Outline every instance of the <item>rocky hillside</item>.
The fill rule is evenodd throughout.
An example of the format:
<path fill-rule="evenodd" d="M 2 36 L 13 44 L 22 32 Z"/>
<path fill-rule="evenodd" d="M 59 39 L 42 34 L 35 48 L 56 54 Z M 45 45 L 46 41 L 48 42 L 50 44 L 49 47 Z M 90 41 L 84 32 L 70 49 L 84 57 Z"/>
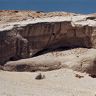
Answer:
<path fill-rule="evenodd" d="M 6 10 L 1 10 L 0 13 L 0 96 L 96 96 L 96 14 L 87 14 L 89 15 L 71 13 L 63 12 L 52 12 L 46 13 L 38 11 L 38 12 L 32 11 L 28 11 Z"/>
<path fill-rule="evenodd" d="M 29 68 L 26 64 L 26 60 L 24 60 L 23 64 L 23 66 L 21 62 L 20 65 L 22 67 L 18 68 L 23 71 L 38 71 L 39 69 L 41 70 L 47 70 L 45 67 L 43 69 L 40 67 L 45 66 L 54 66 L 51 68 L 48 67 L 48 70 L 53 69 L 55 69 L 62 68 L 62 64 L 65 64 L 64 66 L 66 66 L 66 65 L 65 61 L 59 60 L 60 58 L 56 61 L 52 60 L 47 60 L 45 57 L 45 61 L 41 59 L 40 60 L 40 61 L 34 59 L 33 56 L 38 59 L 38 54 L 42 53 L 41 51 L 47 50 L 48 53 L 51 50 L 62 48 L 63 51 L 61 52 L 65 52 L 66 50 L 67 49 L 78 48 L 84 48 L 89 49 L 89 52 L 85 53 L 89 55 L 89 57 L 86 57 L 87 55 L 84 57 L 89 58 L 90 56 L 90 52 L 91 50 L 89 48 L 96 48 L 96 15 L 94 14 L 84 15 L 71 13 L 61 12 L 45 13 L 41 12 L 21 11 L 1 11 L 0 16 L 1 23 L 0 28 L 0 64 L 7 67 L 2 68 L 5 70 L 17 70 L 18 72 L 18 69 L 14 63 L 11 65 L 10 64 L 5 62 L 11 61 L 20 60 L 18 59 L 32 58 L 33 61 L 30 61 L 31 65 L 29 63 Z M 74 69 L 79 70 L 78 66 L 82 65 L 81 68 L 81 70 L 90 72 L 87 70 L 82 69 L 83 64 L 77 64 L 75 61 L 76 68 Z M 93 63 L 92 67 L 94 64 L 95 57 L 94 55 L 96 54 L 94 54 L 92 60 L 90 58 L 89 62 L 91 60 Z M 47 61 L 48 64 L 42 65 L 42 63 L 44 63 Z M 66 56 L 61 56 L 62 59 L 66 58 L 64 57 Z M 9 65 L 10 66 L 14 69 L 10 69 Z M 17 68 L 15 68 L 11 66 L 15 66 Z M 87 64 L 89 68 L 88 62 L 87 62 Z M 70 66 L 70 64 L 68 65 L 67 63 L 67 66 Z M 38 69 L 37 67 L 39 66 L 40 68 Z M 53 64 L 57 64 L 56 66 Z M 30 67 L 32 64 L 32 68 Z M 94 50 L 93 54 L 95 51 L 95 49 Z M 81 62 L 80 60 L 82 60 L 77 59 Z M 19 67 L 19 65 L 17 62 L 16 65 L 17 63 Z M 60 66 L 58 65 L 59 63 L 60 65 Z"/>

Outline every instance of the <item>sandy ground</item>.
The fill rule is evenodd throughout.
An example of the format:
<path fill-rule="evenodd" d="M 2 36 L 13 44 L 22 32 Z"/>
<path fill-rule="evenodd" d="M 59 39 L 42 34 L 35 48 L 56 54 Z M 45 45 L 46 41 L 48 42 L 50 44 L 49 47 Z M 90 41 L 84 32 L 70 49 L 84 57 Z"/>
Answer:
<path fill-rule="evenodd" d="M 96 96 L 96 79 L 94 78 L 89 77 L 88 75 L 84 73 L 80 73 L 67 69 L 61 69 L 57 70 L 44 72 L 35 72 L 31 73 L 27 72 L 14 72 L 0 71 L 0 96 Z M 37 80 L 34 78 L 40 73 L 44 75 L 45 75 L 45 79 Z M 76 77 L 76 74 L 78 74 L 83 77 L 81 78 Z"/>

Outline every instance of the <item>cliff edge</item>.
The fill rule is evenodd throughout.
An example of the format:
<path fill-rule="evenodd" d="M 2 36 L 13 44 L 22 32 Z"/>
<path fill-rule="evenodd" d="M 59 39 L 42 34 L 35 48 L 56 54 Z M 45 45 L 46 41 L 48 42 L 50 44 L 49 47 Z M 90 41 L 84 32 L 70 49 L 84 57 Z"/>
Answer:
<path fill-rule="evenodd" d="M 96 45 L 96 15 L 94 14 L 85 15 L 72 13 L 62 12 L 53 12 L 48 13 L 38 12 L 14 11 L 1 11 L 0 18 L 1 22 L 0 23 L 0 63 L 1 65 L 5 65 L 4 70 L 9 70 L 11 70 L 10 68 L 8 69 L 8 66 L 6 65 L 11 65 L 5 62 L 7 62 L 11 60 L 16 60 L 29 58 L 33 58 L 33 56 L 36 56 L 37 59 L 39 52 L 46 50 L 48 52 L 55 49 L 62 48 L 64 52 L 67 49 L 79 48 L 94 49 L 95 51 Z M 55 62 L 58 62 L 56 60 L 54 61 L 56 65 L 57 66 L 59 66 L 60 69 L 62 64 L 61 64 L 59 59 L 58 60 L 59 65 Z M 40 61 L 35 60 L 36 66 L 38 66 L 42 65 L 41 63 L 38 65 L 38 61 L 39 63 Z M 37 69 L 32 70 L 28 67 L 31 71 L 35 71 L 39 68 L 36 67 Z M 53 62 L 53 60 L 50 61 L 52 61 L 49 65 L 52 66 Z M 34 66 L 34 62 L 32 63 L 31 61 L 32 64 L 30 65 Z M 3 20 L 2 18 L 5 18 L 6 16 L 7 18 Z M 25 67 L 26 63 L 25 64 L 23 67 L 26 69 Z M 76 67 L 75 69 L 77 70 L 78 68 Z M 95 61 L 95 56 L 93 56 L 94 58 Z M 45 61 L 47 60 L 43 61 L 42 62 L 47 62 Z M 14 70 L 16 70 L 12 67 L 13 68 L 12 70 Z M 56 69 L 58 69 L 56 66 L 55 70 Z M 4 16 L 4 17 L 1 16 L 5 15 Z M 88 55 L 90 52 L 88 53 L 87 51 Z M 90 57 L 89 55 L 88 59 Z M 65 62 L 63 61 L 62 61 L 63 63 Z M 15 66 L 15 64 L 12 65 Z M 47 67 L 48 64 L 46 64 Z M 54 67 L 52 68 L 53 70 L 54 68 Z"/>

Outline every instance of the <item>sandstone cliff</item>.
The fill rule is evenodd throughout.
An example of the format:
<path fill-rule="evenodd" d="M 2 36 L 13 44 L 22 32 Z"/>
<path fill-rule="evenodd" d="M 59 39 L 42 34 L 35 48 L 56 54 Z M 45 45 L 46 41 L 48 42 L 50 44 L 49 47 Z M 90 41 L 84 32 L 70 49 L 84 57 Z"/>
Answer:
<path fill-rule="evenodd" d="M 69 16 L 65 17 L 63 16 L 44 18 L 40 18 L 29 20 L 18 22 L 6 24 L 1 25 L 0 32 L 0 63 L 3 63 L 11 58 L 12 59 L 16 59 L 32 57 L 33 55 L 42 50 L 49 48 L 49 49 L 61 47 L 68 48 L 82 47 L 91 48 L 96 48 L 96 46 L 95 42 L 96 42 L 95 38 L 96 27 L 96 23 L 95 19 L 92 19 L 92 21 L 90 16 L 82 15 L 75 15 L 77 16 L 72 15 L 74 16 Z"/>
<path fill-rule="evenodd" d="M 95 39 L 96 37 L 96 14 L 83 15 L 71 13 L 63 12 L 51 12 L 47 13 L 31 11 L 3 10 L 1 10 L 0 13 L 0 96 L 55 96 L 96 96 L 96 41 Z M 14 71 L 19 71 L 17 72 L 13 72 Z M 27 71 L 28 72 L 23 72 L 23 71 Z M 12 71 L 12 72 L 8 72 L 8 71 Z M 38 77 L 39 75 L 39 79 L 38 81 Z M 37 71 L 39 72 L 34 72 Z M 83 72 L 85 73 L 80 73 Z"/>
<path fill-rule="evenodd" d="M 59 57 L 57 61 L 55 57 L 50 59 L 50 57 L 47 58 L 49 58 L 48 61 L 45 57 L 45 60 L 42 61 L 41 56 L 40 58 L 36 57 L 36 61 L 33 57 L 31 62 L 30 59 L 28 59 L 31 63 L 33 65 L 26 65 L 28 62 L 26 64 L 26 60 L 22 63 L 22 60 L 20 61 L 21 66 L 23 64 L 24 65 L 23 68 L 19 66 L 21 68 L 17 69 L 18 61 L 11 63 L 5 63 L 8 61 L 13 60 L 25 59 L 26 58 L 32 57 L 39 54 L 38 52 L 40 52 L 44 50 L 50 51 L 50 50 L 59 48 L 63 48 L 63 52 L 66 49 L 78 48 L 78 47 L 90 49 L 88 48 L 94 48 L 96 48 L 96 16 L 94 15 L 84 15 L 69 13 L 71 14 L 65 13 L 63 13 L 63 15 L 58 14 L 60 15 L 53 16 L 47 15 L 44 18 L 44 12 L 43 14 L 42 12 L 43 16 L 34 18 L 27 18 L 26 20 L 22 20 L 18 22 L 16 22 L 2 23 L 0 26 L 0 64 L 3 65 L 4 65 L 4 70 L 15 70 L 19 71 L 19 69 L 23 71 L 30 71 L 47 70 L 51 70 L 60 68 L 65 66 L 67 65 L 63 63 L 67 60 L 64 59 L 66 57 L 63 57 L 63 62 Z M 75 67 L 71 66 L 72 70 L 77 70 L 78 72 L 79 68 L 81 72 L 84 69 L 85 70 L 86 68 L 81 69 L 80 68 L 83 66 L 79 67 L 81 63 L 80 63 L 85 56 L 93 65 L 92 66 L 95 64 L 95 54 L 92 55 L 93 58 L 89 60 L 88 58 L 91 58 L 89 53 L 91 52 L 84 53 L 88 55 L 84 55 L 83 58 L 81 54 L 81 59 L 76 60 L 75 65 L 77 64 Z M 79 64 L 79 65 L 77 63 L 78 60 L 80 61 Z M 70 65 L 67 64 L 68 66 L 70 69 Z M 87 63 L 89 64 L 87 70 L 89 67 L 89 65 L 91 64 Z M 27 66 L 28 68 L 26 69 L 25 67 Z M 94 52 L 92 51 L 94 54 L 95 50 L 95 49 L 94 50 Z M 38 62 L 38 59 L 40 59 L 40 60 Z M 43 66 L 47 66 L 46 68 Z M 14 12 L 17 13 L 19 12 Z M 78 58 L 73 58 L 76 59 Z M 25 66 L 24 64 L 23 63 L 25 63 Z M 9 66 L 10 64 L 10 68 Z M 15 69 L 14 67 L 15 65 Z M 90 73 L 88 70 L 86 72 L 88 71 Z"/>

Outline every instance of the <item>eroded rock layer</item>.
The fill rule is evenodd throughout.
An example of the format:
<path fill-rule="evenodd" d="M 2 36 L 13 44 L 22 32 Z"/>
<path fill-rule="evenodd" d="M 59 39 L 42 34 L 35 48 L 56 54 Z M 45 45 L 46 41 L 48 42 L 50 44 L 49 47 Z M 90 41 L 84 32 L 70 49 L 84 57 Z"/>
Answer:
<path fill-rule="evenodd" d="M 3 70 L 8 71 L 28 71 L 32 72 L 37 71 L 49 71 L 58 69 L 63 68 L 67 68 L 77 71 L 84 72 L 88 73 L 92 75 L 96 75 L 96 49 L 79 48 L 78 48 L 74 48 L 76 49 L 72 49 L 64 51 L 57 51 L 49 52 L 45 54 L 43 54 L 39 56 L 27 59 L 18 60 L 16 61 L 12 61 L 8 62 L 4 65 Z"/>
<path fill-rule="evenodd" d="M 72 16 L 66 16 L 68 17 L 60 16 L 56 17 L 44 18 L 45 19 L 40 18 L 29 20 L 18 22 L 6 24 L 1 26 L 0 31 L 0 62 L 1 64 L 9 60 L 10 59 L 16 59 L 32 57 L 34 55 L 38 52 L 44 49 L 49 49 L 61 47 L 75 48 L 76 47 L 96 48 L 96 39 L 95 41 L 96 35 L 96 29 L 95 25 L 96 23 L 95 19 L 90 20 L 91 16 L 81 15 L 74 16 L 74 15 Z"/>

